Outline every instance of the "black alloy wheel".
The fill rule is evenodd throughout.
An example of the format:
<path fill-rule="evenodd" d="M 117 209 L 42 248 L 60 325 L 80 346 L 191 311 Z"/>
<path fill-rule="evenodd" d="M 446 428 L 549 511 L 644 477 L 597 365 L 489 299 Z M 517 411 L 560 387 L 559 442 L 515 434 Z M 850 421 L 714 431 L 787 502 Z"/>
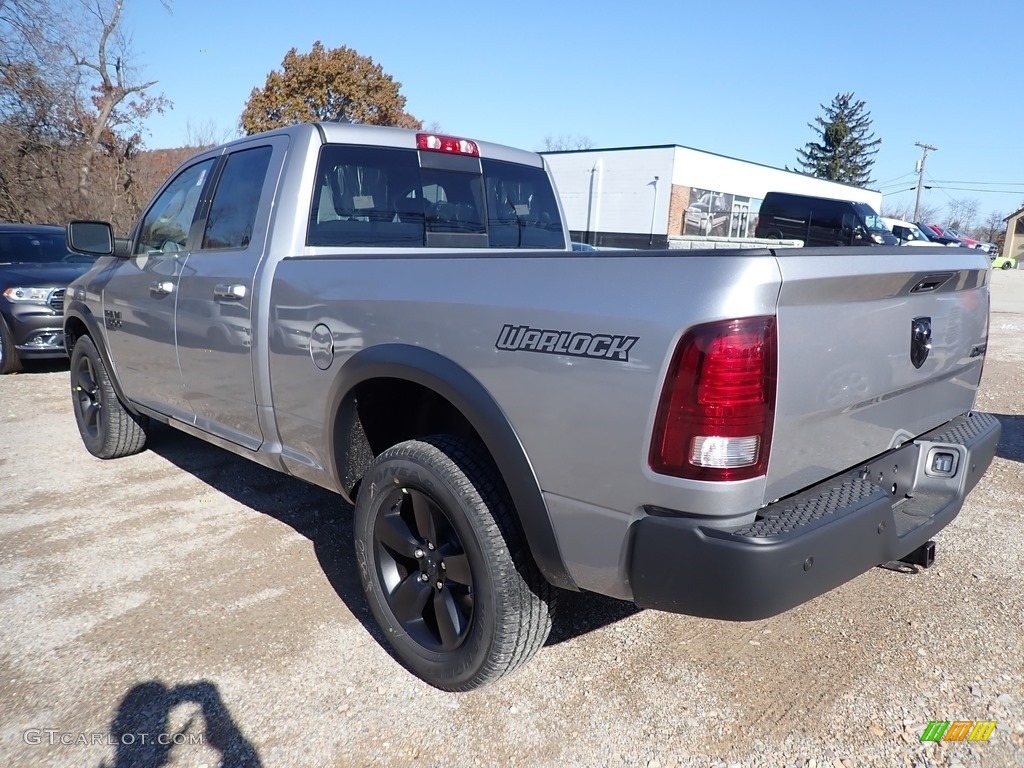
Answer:
<path fill-rule="evenodd" d="M 354 542 L 361 581 L 372 613 L 395 657 L 410 671 L 434 687 L 449 691 L 468 691 L 489 684 L 525 664 L 540 648 L 549 634 L 556 595 L 535 564 L 508 491 L 490 456 L 478 441 L 449 435 L 435 435 L 396 444 L 376 457 L 361 480 L 355 506 Z"/>
<path fill-rule="evenodd" d="M 374 533 L 377 573 L 389 607 L 404 630 L 423 647 L 435 651 L 454 651 L 465 641 L 474 617 L 473 578 L 465 548 L 442 508 L 425 491 L 398 485 L 390 490 L 374 525 Z"/>
<path fill-rule="evenodd" d="M 80 355 L 71 371 L 71 381 L 74 410 L 84 439 L 89 442 L 103 441 L 102 411 L 103 407 L 102 398 L 93 362 L 90 356 Z"/>

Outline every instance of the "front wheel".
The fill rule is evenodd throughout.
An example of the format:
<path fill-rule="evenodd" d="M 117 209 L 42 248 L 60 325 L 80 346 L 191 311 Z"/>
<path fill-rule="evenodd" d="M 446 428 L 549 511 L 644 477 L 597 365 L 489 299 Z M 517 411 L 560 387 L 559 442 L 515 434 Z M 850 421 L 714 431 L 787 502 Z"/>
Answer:
<path fill-rule="evenodd" d="M 90 336 L 83 336 L 77 339 L 71 355 L 70 372 L 73 408 L 81 437 L 88 451 L 96 457 L 104 459 L 117 458 L 137 453 L 145 447 L 149 417 L 132 414 L 124 407 L 118 398 L 103 362 Z"/>
<path fill-rule="evenodd" d="M 1005 261 L 1001 266 L 1001 270 L 1006 270 L 1010 269 L 1011 265 L 1009 261 Z"/>
<path fill-rule="evenodd" d="M 482 687 L 511 672 L 529 660 L 543 644 L 551 628 L 553 591 L 533 562 L 503 482 L 489 457 L 474 442 L 449 436 L 437 436 L 399 443 L 376 458 L 361 483 L 355 509 L 355 546 L 362 583 L 375 618 L 400 662 L 420 678 L 441 690 L 464 691 Z"/>

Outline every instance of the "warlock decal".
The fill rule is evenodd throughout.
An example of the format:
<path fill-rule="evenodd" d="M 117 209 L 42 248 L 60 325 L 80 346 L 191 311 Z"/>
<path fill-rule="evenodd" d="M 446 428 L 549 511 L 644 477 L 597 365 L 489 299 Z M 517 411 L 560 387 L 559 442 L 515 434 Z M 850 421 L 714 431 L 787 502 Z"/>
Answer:
<path fill-rule="evenodd" d="M 497 349 L 507 351 L 525 351 L 628 362 L 630 351 L 639 337 L 613 334 L 591 333 L 536 328 L 506 324 L 501 330 L 495 345 Z"/>

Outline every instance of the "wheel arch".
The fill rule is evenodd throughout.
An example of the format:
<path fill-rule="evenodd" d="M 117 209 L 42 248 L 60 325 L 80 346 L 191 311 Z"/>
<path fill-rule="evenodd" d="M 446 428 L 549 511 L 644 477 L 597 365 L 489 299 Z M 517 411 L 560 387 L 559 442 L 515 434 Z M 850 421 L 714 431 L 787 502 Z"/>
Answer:
<path fill-rule="evenodd" d="M 460 365 L 434 351 L 398 343 L 378 345 L 358 352 L 346 362 L 332 384 L 324 423 L 329 425 L 327 452 L 337 488 L 353 502 L 353 490 L 375 456 L 395 443 L 442 431 L 478 439 L 494 462 L 509 491 L 532 554 L 543 575 L 552 585 L 571 590 L 578 590 L 564 565 L 539 483 L 521 440 L 503 410 L 480 382 Z"/>
<path fill-rule="evenodd" d="M 97 350 L 107 371 L 108 377 L 120 402 L 125 409 L 137 416 L 143 415 L 126 396 L 120 384 L 106 346 L 99 322 L 89 309 L 85 306 L 76 302 L 65 307 L 64 330 L 64 343 L 67 354 L 70 360 L 77 339 L 83 336 L 89 336 Z"/>

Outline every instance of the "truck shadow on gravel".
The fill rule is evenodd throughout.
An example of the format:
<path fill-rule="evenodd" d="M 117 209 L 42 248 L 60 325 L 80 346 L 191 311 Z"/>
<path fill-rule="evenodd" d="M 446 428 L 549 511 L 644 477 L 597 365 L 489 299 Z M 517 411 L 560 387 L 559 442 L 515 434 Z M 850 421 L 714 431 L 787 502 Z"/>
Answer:
<path fill-rule="evenodd" d="M 148 449 L 227 496 L 263 514 L 287 524 L 310 541 L 323 572 L 331 586 L 352 614 L 381 646 L 390 653 L 390 649 L 366 605 L 353 546 L 353 508 L 336 494 L 262 466 L 161 424 L 153 423 L 147 445 Z M 639 611 L 634 604 L 594 594 L 561 591 L 553 628 L 546 645 L 554 645 L 591 632 L 631 616 Z"/>
<path fill-rule="evenodd" d="M 110 742 L 117 746 L 113 764 L 102 762 L 99 768 L 156 768 L 172 764 L 172 749 L 174 754 L 173 764 L 181 764 L 181 757 L 192 749 L 216 751 L 220 755 L 219 768 L 261 768 L 262 764 L 256 748 L 241 732 L 224 703 L 215 684 L 206 680 L 169 687 L 160 681 L 151 680 L 134 686 L 123 697 L 110 727 Z"/>
<path fill-rule="evenodd" d="M 1002 424 L 1002 433 L 996 451 L 996 455 L 1002 458 L 1020 462 L 1024 462 L 1024 416 L 996 413 L 992 413 Z"/>

